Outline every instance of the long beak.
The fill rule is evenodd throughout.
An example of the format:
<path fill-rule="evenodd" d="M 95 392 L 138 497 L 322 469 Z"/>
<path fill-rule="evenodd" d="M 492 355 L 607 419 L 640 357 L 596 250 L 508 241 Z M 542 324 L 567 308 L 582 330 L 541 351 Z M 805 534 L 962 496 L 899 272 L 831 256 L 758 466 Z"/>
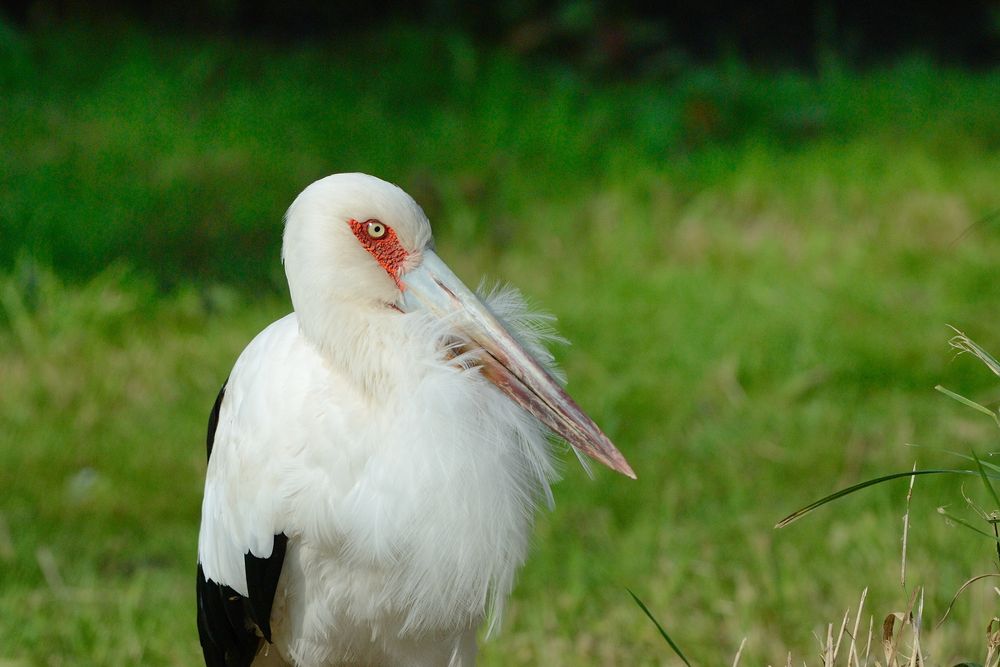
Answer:
<path fill-rule="evenodd" d="M 477 297 L 459 279 L 434 252 L 424 249 L 421 265 L 402 274 L 403 292 L 403 310 L 412 311 L 421 308 L 440 318 L 449 320 L 471 347 L 482 349 L 481 361 L 483 375 L 515 402 L 575 448 L 614 470 L 634 479 L 635 474 L 625 458 L 595 423 L 575 402 L 552 376 L 514 337 Z"/>

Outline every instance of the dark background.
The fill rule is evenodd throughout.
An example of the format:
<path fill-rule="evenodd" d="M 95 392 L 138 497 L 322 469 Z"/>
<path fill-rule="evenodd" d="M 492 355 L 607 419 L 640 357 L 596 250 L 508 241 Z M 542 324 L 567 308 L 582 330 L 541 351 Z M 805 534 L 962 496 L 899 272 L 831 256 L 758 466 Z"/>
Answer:
<path fill-rule="evenodd" d="M 755 65 L 814 67 L 832 53 L 856 66 L 866 66 L 918 52 L 942 63 L 974 67 L 988 67 L 1000 59 L 1000 2 L 779 2 L 772 0 L 743 3 L 688 1 L 659 4 L 628 2 L 510 0 L 496 3 L 471 3 L 443 0 L 334 3 L 317 0 L 289 4 L 257 0 L 216 0 L 204 3 L 159 3 L 116 1 L 43 0 L 32 2 L 13 2 L 0 5 L 15 24 L 25 27 L 66 20 L 137 20 L 170 31 L 254 36 L 279 42 L 291 40 L 358 40 L 357 48 L 365 49 L 360 31 L 400 22 L 465 32 L 480 42 L 503 45 L 519 52 L 555 56 L 598 71 L 647 73 L 651 70 L 677 69 L 691 62 L 736 57 Z"/>

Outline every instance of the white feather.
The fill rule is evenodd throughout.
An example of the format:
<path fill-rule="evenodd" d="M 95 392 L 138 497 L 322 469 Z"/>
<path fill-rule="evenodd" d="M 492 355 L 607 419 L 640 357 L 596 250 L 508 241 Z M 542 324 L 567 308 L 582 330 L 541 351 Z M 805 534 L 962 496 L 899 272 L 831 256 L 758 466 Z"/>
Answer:
<path fill-rule="evenodd" d="M 487 616 L 496 625 L 525 556 L 537 501 L 551 502 L 550 483 L 555 477 L 547 431 L 482 377 L 477 367 L 449 352 L 454 338 L 447 325 L 420 313 L 402 314 L 384 306 L 395 285 L 342 228 L 344 215 L 383 218 L 418 248 L 430 242 L 429 228 L 418 206 L 393 186 L 370 191 L 348 180 L 346 190 L 322 181 L 306 190 L 289 211 L 284 253 L 295 312 L 268 326 L 241 353 L 228 382 L 208 469 L 199 539 L 199 558 L 207 578 L 247 595 L 244 553 L 269 557 L 276 532 L 290 538 L 272 614 L 272 635 L 282 658 L 297 666 L 351 663 L 472 665 L 476 630 Z M 543 343 L 555 338 L 545 318 L 530 314 L 516 290 L 490 291 L 488 305 L 545 365 L 554 364 Z"/>
<path fill-rule="evenodd" d="M 423 355 L 397 356 L 392 380 L 374 403 L 346 377 L 333 371 L 301 334 L 294 313 L 266 328 L 239 357 L 226 391 L 206 485 L 199 553 L 206 576 L 247 595 L 243 557 L 248 548 L 255 556 L 269 556 L 274 533 L 285 532 L 291 540 L 288 561 L 297 560 L 302 578 L 283 577 L 287 595 L 296 600 L 274 629 L 277 640 L 294 639 L 290 651 L 306 664 L 326 664 L 333 656 L 346 657 L 355 638 L 339 648 L 328 634 L 364 627 L 383 641 L 443 632 L 458 635 L 478 626 L 487 612 L 498 622 L 517 569 L 525 558 L 536 499 L 551 498 L 548 483 L 554 476 L 545 431 L 472 369 L 455 368 L 433 345 L 424 345 Z M 384 348 L 411 351 L 435 327 L 418 315 L 396 316 L 399 345 Z"/>

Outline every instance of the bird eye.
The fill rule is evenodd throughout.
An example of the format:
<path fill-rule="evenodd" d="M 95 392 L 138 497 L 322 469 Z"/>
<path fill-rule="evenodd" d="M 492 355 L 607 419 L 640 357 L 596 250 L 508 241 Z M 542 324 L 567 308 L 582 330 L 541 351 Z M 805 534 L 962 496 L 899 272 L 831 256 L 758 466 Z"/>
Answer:
<path fill-rule="evenodd" d="M 379 239 L 385 237 L 387 227 L 382 223 L 376 220 L 367 221 L 367 227 L 366 229 L 368 236 L 374 239 Z"/>

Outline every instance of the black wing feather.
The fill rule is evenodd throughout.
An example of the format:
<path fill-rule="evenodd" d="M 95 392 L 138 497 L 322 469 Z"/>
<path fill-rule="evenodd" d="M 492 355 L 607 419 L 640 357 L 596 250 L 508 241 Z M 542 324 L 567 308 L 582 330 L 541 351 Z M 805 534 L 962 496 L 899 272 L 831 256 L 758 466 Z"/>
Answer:
<path fill-rule="evenodd" d="M 197 624 L 206 667 L 249 667 L 265 640 L 271 642 L 270 614 L 287 547 L 287 535 L 275 534 L 271 557 L 259 559 L 248 552 L 244 555 L 249 597 L 244 597 L 228 586 L 206 579 L 200 562 L 197 568 Z M 207 435 L 207 454 L 211 456 L 221 408 L 227 386 L 224 382 L 210 414 Z"/>
<path fill-rule="evenodd" d="M 207 460 L 210 460 L 213 447 L 222 404 L 228 382 L 228 378 L 223 384 L 215 401 L 209 417 L 206 440 Z"/>
<path fill-rule="evenodd" d="M 261 640 L 246 623 L 247 600 L 229 587 L 206 579 L 199 563 L 197 586 L 198 614 L 198 629 L 206 667 L 249 667 L 260 648 Z"/>
<path fill-rule="evenodd" d="M 274 536 L 272 555 L 268 558 L 258 558 L 249 553 L 245 554 L 245 564 L 251 613 L 253 621 L 260 630 L 266 641 L 271 642 L 270 616 L 277 585 L 283 563 L 288 537 L 282 533 Z"/>

